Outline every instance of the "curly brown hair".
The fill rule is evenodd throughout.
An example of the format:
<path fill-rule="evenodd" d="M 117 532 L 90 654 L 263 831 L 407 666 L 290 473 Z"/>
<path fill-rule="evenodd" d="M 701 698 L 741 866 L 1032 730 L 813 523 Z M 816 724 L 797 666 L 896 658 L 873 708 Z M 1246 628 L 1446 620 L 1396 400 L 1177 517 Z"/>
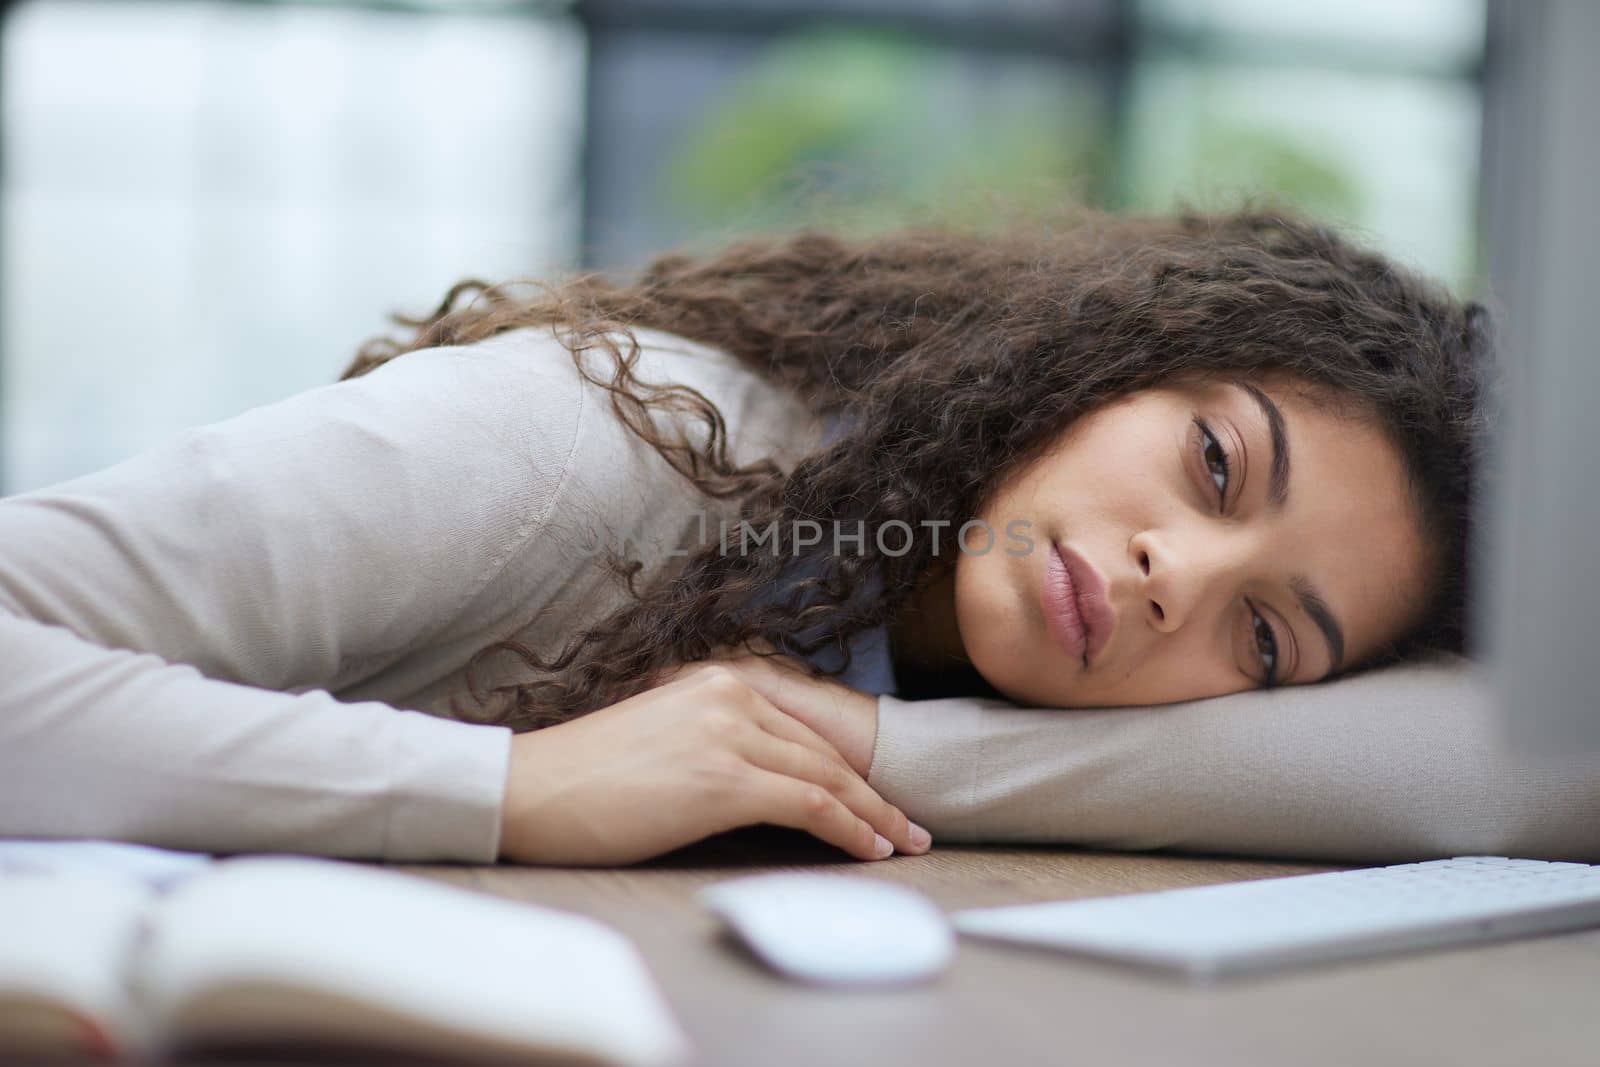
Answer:
<path fill-rule="evenodd" d="M 661 255 L 627 285 L 590 272 L 521 298 L 476 279 L 457 283 L 430 315 L 391 318 L 416 332 L 406 341 L 370 340 L 341 377 L 355 377 L 408 350 L 475 342 L 519 326 L 552 325 L 587 380 L 608 390 L 616 415 L 701 493 L 738 502 L 740 517 L 762 528 L 775 523 L 781 540 L 773 553 L 727 553 L 707 544 L 674 575 L 631 592 L 631 601 L 550 655 L 511 640 L 482 649 L 467 668 L 502 650 L 520 657 L 537 677 L 475 696 L 483 713 L 458 715 L 528 729 L 559 722 L 639 692 L 658 669 L 736 645 L 804 658 L 833 647 L 839 672 L 849 667 L 852 636 L 892 620 L 921 582 L 944 566 L 921 521 L 974 515 L 1007 473 L 1037 454 L 1078 416 L 1109 399 L 1189 373 L 1241 379 L 1283 372 L 1333 390 L 1382 426 L 1403 455 L 1436 570 L 1424 623 L 1357 667 L 1395 660 L 1423 649 L 1463 649 L 1470 523 L 1484 432 L 1491 335 L 1487 311 L 1286 207 L 1256 203 L 1220 214 L 1184 208 L 1164 217 L 1123 217 L 1079 207 L 1068 225 L 981 232 L 926 226 L 859 240 L 818 232 L 738 241 L 714 253 Z M 691 387 L 638 391 L 635 325 L 660 329 L 725 350 L 824 414 L 848 412 L 843 433 L 784 470 L 768 459 L 738 467 L 729 460 L 727 429 L 715 405 Z M 810 578 L 784 582 L 794 561 L 785 539 L 800 519 L 874 529 L 897 519 L 918 532 L 908 552 L 889 556 L 868 538 L 860 555 L 808 551 Z M 701 419 L 710 431 L 702 448 L 660 435 L 648 412 L 665 408 Z M 614 369 L 608 380 L 590 373 L 581 351 L 609 351 Z"/>

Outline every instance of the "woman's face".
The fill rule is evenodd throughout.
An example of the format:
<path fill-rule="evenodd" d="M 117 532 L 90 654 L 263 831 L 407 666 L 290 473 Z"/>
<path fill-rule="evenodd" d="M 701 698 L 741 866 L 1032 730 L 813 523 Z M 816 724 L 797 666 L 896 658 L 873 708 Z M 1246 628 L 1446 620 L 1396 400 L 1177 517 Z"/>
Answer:
<path fill-rule="evenodd" d="M 1164 703 L 1209 697 L 1265 685 L 1311 683 L 1364 658 L 1408 630 L 1421 613 L 1428 581 L 1427 556 L 1399 453 L 1373 424 L 1336 411 L 1315 393 L 1281 380 L 1252 386 L 1212 381 L 1144 390 L 1106 404 L 1077 419 L 1044 455 L 1010 473 L 979 515 L 997 535 L 987 554 L 981 529 L 970 529 L 947 588 L 963 658 L 1008 699 L 1033 706 L 1096 706 Z M 1031 525 L 1010 527 L 1032 541 L 1031 551 L 1004 531 L 1018 519 Z"/>

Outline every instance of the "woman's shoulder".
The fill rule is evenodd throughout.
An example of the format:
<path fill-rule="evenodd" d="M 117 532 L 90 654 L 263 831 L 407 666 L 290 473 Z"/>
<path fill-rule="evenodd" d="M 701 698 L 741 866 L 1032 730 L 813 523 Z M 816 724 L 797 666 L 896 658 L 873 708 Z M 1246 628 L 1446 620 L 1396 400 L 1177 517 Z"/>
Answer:
<path fill-rule="evenodd" d="M 632 332 L 639 345 L 633 376 L 644 385 L 691 387 L 715 405 L 724 419 L 730 453 L 742 462 L 768 455 L 787 467 L 822 441 L 825 421 L 814 413 L 803 398 L 721 349 L 661 330 L 635 327 Z M 629 450 L 644 445 L 614 418 L 588 428 L 598 437 L 628 442 Z M 685 409 L 675 417 L 693 445 L 704 445 L 708 429 L 702 420 Z M 601 387 L 585 381 L 593 400 L 602 400 L 607 411 L 613 411 L 608 393 Z M 611 369 L 609 360 L 589 358 L 588 367 L 606 377 Z"/>
<path fill-rule="evenodd" d="M 656 328 L 635 326 L 630 331 L 638 346 L 632 376 L 646 386 L 683 385 L 694 389 L 716 405 L 726 422 L 730 445 L 736 453 L 777 453 L 780 460 L 794 460 L 823 439 L 824 420 L 813 413 L 803 399 L 720 348 Z M 531 397 L 515 390 L 515 402 L 565 411 L 599 402 L 614 418 L 581 428 L 595 438 L 613 437 L 610 423 L 617 421 L 607 388 L 581 374 L 572 353 L 549 326 L 525 326 L 501 333 L 456 351 L 490 363 L 512 378 L 503 383 L 533 388 Z M 580 357 L 591 378 L 609 379 L 615 367 L 604 349 L 593 346 Z M 607 335 L 628 355 L 626 336 L 618 332 Z M 627 432 L 619 422 L 615 428 Z"/>
<path fill-rule="evenodd" d="M 698 517 L 716 506 L 624 423 L 609 388 L 581 376 L 569 353 L 560 348 L 562 388 L 575 387 L 582 392 L 581 410 L 557 511 L 587 532 L 600 520 L 610 535 L 639 533 L 652 538 L 668 551 L 691 543 Z M 769 457 L 786 470 L 821 442 L 826 424 L 797 395 L 720 349 L 657 329 L 635 328 L 632 333 L 638 344 L 632 378 L 645 387 L 687 386 L 714 405 L 723 419 L 729 458 L 738 465 Z M 696 451 L 706 446 L 711 426 L 691 405 L 674 402 L 670 408 L 650 413 L 663 440 L 681 439 Z M 590 351 L 582 356 L 590 377 L 608 382 L 615 366 L 606 353 Z M 528 337 L 524 343 L 555 344 L 547 331 L 539 338 Z"/>
<path fill-rule="evenodd" d="M 682 545 L 683 524 L 708 504 L 687 480 L 625 423 L 609 383 L 616 365 L 602 347 L 589 348 L 576 358 L 550 326 L 529 326 L 510 330 L 470 344 L 422 349 L 391 360 L 368 373 L 395 376 L 382 393 L 422 398 L 453 413 L 431 418 L 473 422 L 482 444 L 521 465 L 530 489 L 549 509 L 548 521 L 534 526 L 592 526 L 597 518 L 612 530 L 663 532 L 672 545 Z M 722 419 L 729 458 L 738 465 L 769 457 L 786 469 L 822 442 L 828 425 L 800 397 L 721 349 L 658 329 L 635 326 L 636 353 L 629 351 L 622 334 L 609 335 L 632 361 L 632 376 L 646 394 L 660 395 L 661 386 L 686 386 L 715 406 Z M 702 449 L 709 439 L 711 423 L 681 395 L 668 405 L 649 409 L 661 438 Z M 505 484 L 502 493 L 517 493 L 516 485 Z"/>

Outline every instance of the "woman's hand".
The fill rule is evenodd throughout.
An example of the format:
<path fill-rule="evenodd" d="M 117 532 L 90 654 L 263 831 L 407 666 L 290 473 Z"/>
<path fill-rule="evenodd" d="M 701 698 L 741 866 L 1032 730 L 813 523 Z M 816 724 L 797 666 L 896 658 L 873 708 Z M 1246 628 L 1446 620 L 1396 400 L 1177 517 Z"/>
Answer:
<path fill-rule="evenodd" d="M 803 667 L 785 655 L 763 655 L 725 647 L 716 649 L 708 660 L 668 668 L 657 675 L 657 683 L 689 677 L 714 668 L 732 670 L 738 677 L 783 712 L 799 720 L 833 746 L 855 772 L 865 779 L 869 773 L 876 741 L 878 718 L 878 699 L 830 678 L 809 676 Z M 757 639 L 757 647 L 770 650 L 771 646 Z"/>
<path fill-rule="evenodd" d="M 786 714 L 729 666 L 695 663 L 695 669 L 644 692 L 571 721 L 513 737 L 500 851 L 501 859 L 531 864 L 614 865 L 640 861 L 726 830 L 765 822 L 805 830 L 861 859 L 885 858 L 894 849 L 917 854 L 927 850 L 927 833 L 914 831 L 904 814 L 878 796 L 836 748 L 798 718 Z"/>

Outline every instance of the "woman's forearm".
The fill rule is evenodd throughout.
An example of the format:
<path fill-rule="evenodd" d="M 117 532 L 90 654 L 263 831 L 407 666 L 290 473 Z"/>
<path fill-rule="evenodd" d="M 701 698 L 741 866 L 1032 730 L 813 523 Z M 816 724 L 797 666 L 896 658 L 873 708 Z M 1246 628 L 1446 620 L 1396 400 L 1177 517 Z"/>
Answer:
<path fill-rule="evenodd" d="M 1120 849 L 1172 849 L 1364 862 L 1388 862 L 1454 854 L 1489 853 L 1600 862 L 1600 767 L 1588 760 L 1521 757 L 1506 746 L 1483 679 L 1464 661 L 1400 665 L 1316 686 L 1248 693 L 1168 706 L 1095 710 L 1020 709 L 1000 701 L 959 698 L 910 702 L 880 696 L 877 740 L 868 783 L 944 841 L 1054 842 Z"/>
<path fill-rule="evenodd" d="M 7 667 L 0 675 L 0 836 L 99 838 L 210 852 L 278 851 L 401 861 L 494 862 L 498 847 L 501 796 L 509 752 L 509 729 L 454 722 L 377 703 L 341 703 L 320 689 L 295 696 L 206 678 L 192 667 L 168 664 L 152 654 L 101 648 L 65 630 L 0 612 L 0 647 Z"/>

